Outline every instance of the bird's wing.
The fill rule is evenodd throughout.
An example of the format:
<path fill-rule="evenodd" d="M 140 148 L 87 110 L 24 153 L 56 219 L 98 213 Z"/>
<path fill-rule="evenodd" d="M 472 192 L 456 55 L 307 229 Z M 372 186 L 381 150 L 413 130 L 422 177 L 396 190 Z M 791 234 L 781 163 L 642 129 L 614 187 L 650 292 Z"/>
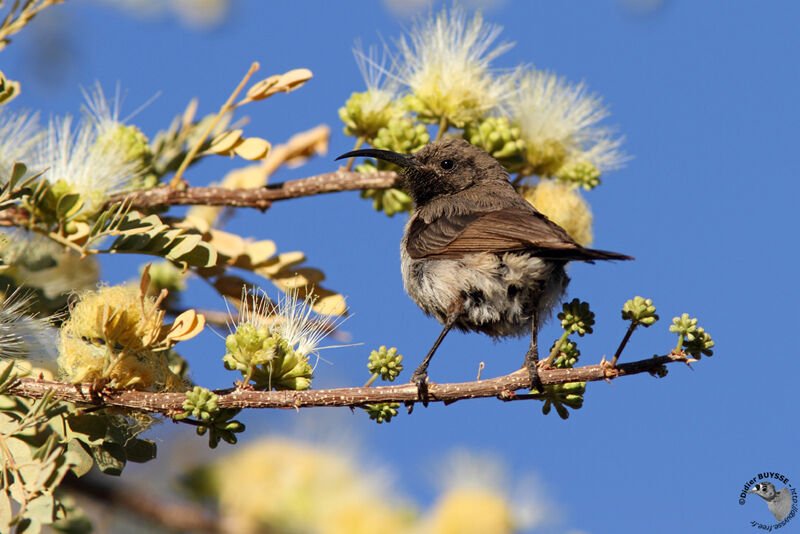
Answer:
<path fill-rule="evenodd" d="M 410 224 L 407 242 L 407 253 L 413 258 L 457 258 L 469 253 L 487 252 L 500 253 L 509 251 L 530 250 L 540 257 L 553 259 L 590 261 L 597 259 L 631 259 L 626 256 L 614 253 L 586 249 L 577 244 L 563 229 L 532 208 L 528 209 L 523 206 L 512 206 L 485 212 L 475 212 L 457 215 L 443 215 L 427 223 L 419 217 Z"/>

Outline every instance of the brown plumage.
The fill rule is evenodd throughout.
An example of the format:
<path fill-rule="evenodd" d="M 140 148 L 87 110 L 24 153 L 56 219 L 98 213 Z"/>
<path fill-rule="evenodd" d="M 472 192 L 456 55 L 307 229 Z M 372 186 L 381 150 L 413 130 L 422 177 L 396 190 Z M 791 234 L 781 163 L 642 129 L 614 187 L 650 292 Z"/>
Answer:
<path fill-rule="evenodd" d="M 412 155 L 372 149 L 357 150 L 338 157 L 366 156 L 382 159 L 401 166 L 401 185 L 414 199 L 416 206 L 407 226 L 401 245 L 401 267 L 406 291 L 426 313 L 435 317 L 444 325 L 444 330 L 412 377 L 424 402 L 426 395 L 427 366 L 438 345 L 451 328 L 484 332 L 496 338 L 531 332 L 531 344 L 525 359 L 534 386 L 542 387 L 537 372 L 538 351 L 536 339 L 539 320 L 545 317 L 561 298 L 568 282 L 563 266 L 569 261 L 624 260 L 633 258 L 622 254 L 585 248 L 574 241 L 565 230 L 539 212 L 519 194 L 508 181 L 508 174 L 499 162 L 479 148 L 459 139 L 446 139 L 428 145 Z"/>

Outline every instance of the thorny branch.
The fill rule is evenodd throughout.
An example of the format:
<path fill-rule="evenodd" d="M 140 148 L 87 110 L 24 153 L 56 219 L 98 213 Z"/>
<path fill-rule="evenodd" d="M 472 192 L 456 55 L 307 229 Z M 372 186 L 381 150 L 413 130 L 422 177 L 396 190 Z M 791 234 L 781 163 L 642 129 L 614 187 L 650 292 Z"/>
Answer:
<path fill-rule="evenodd" d="M 214 391 L 219 395 L 218 408 L 274 408 L 295 409 L 305 407 L 352 407 L 373 403 L 417 401 L 417 386 L 412 384 L 376 387 L 362 387 L 296 391 L 259 391 L 237 388 Z M 124 390 L 93 390 L 92 384 L 73 384 L 26 378 L 22 378 L 10 387 L 6 393 L 37 399 L 52 389 L 63 401 L 99 406 L 111 406 L 169 415 L 183 412 L 184 393 L 160 393 Z M 674 351 L 667 355 L 618 365 L 612 368 L 608 362 L 574 368 L 540 370 L 540 377 L 544 385 L 605 380 L 647 372 L 658 374 L 664 365 L 675 362 L 692 362 L 684 353 Z M 530 388 L 528 372 L 524 369 L 496 378 L 459 383 L 429 384 L 430 402 L 443 402 L 447 404 L 460 400 L 487 397 L 497 397 L 504 401 L 516 399 L 515 391 Z"/>
<path fill-rule="evenodd" d="M 301 179 L 291 180 L 258 188 L 238 189 L 219 187 L 188 187 L 182 190 L 165 185 L 146 190 L 130 193 L 117 194 L 109 199 L 106 206 L 130 198 L 132 209 L 150 209 L 175 205 L 204 205 L 234 207 L 249 207 L 265 210 L 275 201 L 335 192 L 358 190 L 368 188 L 389 188 L 395 185 L 398 178 L 396 173 L 389 171 L 382 171 L 371 173 L 362 173 L 343 169 Z"/>

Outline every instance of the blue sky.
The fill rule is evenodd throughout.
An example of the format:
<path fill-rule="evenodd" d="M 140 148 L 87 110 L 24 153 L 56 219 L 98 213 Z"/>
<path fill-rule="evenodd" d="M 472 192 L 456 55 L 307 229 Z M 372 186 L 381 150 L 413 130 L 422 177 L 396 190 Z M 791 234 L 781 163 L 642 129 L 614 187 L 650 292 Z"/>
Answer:
<path fill-rule="evenodd" d="M 676 340 L 667 330 L 671 318 L 685 311 L 696 317 L 716 341 L 715 355 L 688 368 L 672 364 L 668 378 L 657 380 L 647 375 L 588 385 L 584 407 L 566 420 L 540 414 L 540 403 L 501 403 L 492 399 L 421 408 L 381 426 L 345 409 L 247 413 L 250 437 L 266 432 L 350 434 L 369 457 L 390 457 L 402 490 L 425 505 L 438 492 L 430 474 L 454 449 L 466 448 L 503 459 L 514 480 L 534 475 L 559 512 L 544 532 L 751 532 L 750 520 L 769 522 L 767 508 L 751 497 L 743 507 L 736 502 L 742 485 L 759 472 L 777 471 L 800 483 L 797 387 L 800 365 L 792 332 L 797 331 L 797 186 L 800 68 L 800 5 L 794 2 L 671 1 L 650 14 L 633 14 L 614 1 L 560 2 L 506 0 L 485 10 L 486 19 L 504 26 L 502 38 L 517 45 L 495 63 L 504 68 L 527 62 L 586 84 L 603 97 L 632 157 L 626 168 L 608 174 L 600 188 L 586 194 L 595 215 L 595 246 L 635 255 L 636 262 L 571 266 L 569 296 L 590 301 L 598 319 L 594 334 L 580 341 L 584 365 L 612 355 L 626 328 L 618 313 L 624 301 L 638 294 L 654 299 L 662 321 L 636 334 L 622 358 L 629 361 L 667 352 Z M 41 110 L 43 116 L 79 112 L 81 89 L 99 81 L 109 92 L 119 80 L 128 93 L 122 115 L 161 94 L 132 120 L 150 136 L 168 125 L 192 97 L 199 97 L 201 114 L 217 110 L 253 60 L 261 62 L 261 77 L 299 67 L 311 68 L 315 78 L 299 91 L 247 106 L 248 132 L 276 143 L 322 122 L 333 130 L 330 153 L 296 170 L 282 170 L 273 182 L 336 169 L 335 156 L 350 149 L 353 141 L 342 133 L 337 111 L 351 93 L 365 88 L 350 50 L 358 37 L 367 45 L 398 36 L 411 24 L 376 2 L 240 2 L 220 26 L 201 32 L 170 18 L 142 19 L 97 2 L 57 6 L 3 51 L 2 72 L 23 83 L 23 94 L 11 106 Z M 441 329 L 405 296 L 400 278 L 398 246 L 405 220 L 377 213 L 354 192 L 277 203 L 269 212 L 239 211 L 226 228 L 252 237 L 273 239 L 281 251 L 304 250 L 309 264 L 325 269 L 328 286 L 346 295 L 354 315 L 343 326 L 363 346 L 326 351 L 314 387 L 360 385 L 368 377 L 364 366 L 369 350 L 383 344 L 400 348 L 410 369 L 419 362 Z M 449 334 L 430 369 L 432 381 L 471 380 L 484 360 L 486 377 L 518 369 L 527 346 L 524 340 L 493 342 L 479 334 Z M 220 372 L 223 343 L 209 333 L 183 347 L 197 382 L 209 387 L 227 387 L 235 377 Z M 186 177 L 197 186 L 219 179 L 234 164 L 221 158 L 194 168 Z M 133 278 L 137 264 L 124 257 L 104 261 L 103 278 L 112 282 Z M 198 282 L 183 302 L 218 309 L 224 304 Z M 559 333 L 551 322 L 539 338 L 548 345 Z M 164 437 L 183 431 L 168 424 Z"/>

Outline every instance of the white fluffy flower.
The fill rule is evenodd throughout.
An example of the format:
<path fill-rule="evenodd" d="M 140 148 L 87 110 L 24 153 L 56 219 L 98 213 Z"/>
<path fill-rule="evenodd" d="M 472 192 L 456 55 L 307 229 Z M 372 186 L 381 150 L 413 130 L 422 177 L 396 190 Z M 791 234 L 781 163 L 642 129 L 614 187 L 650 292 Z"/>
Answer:
<path fill-rule="evenodd" d="M 443 10 L 437 15 L 420 21 L 412 28 L 408 40 L 404 37 L 399 40 L 398 77 L 413 91 L 407 103 L 423 120 L 439 122 L 443 120 L 458 127 L 479 119 L 502 102 L 513 90 L 514 81 L 513 76 L 494 76 L 490 69 L 490 62 L 511 47 L 510 42 L 492 46 L 501 31 L 501 26 L 485 24 L 479 12 L 469 21 L 465 11 L 458 6 L 449 11 Z"/>
<path fill-rule="evenodd" d="M 47 320 L 37 318 L 31 315 L 27 308 L 32 298 L 29 294 L 16 290 L 9 295 L 0 295 L 0 359 L 30 359 L 36 361 L 54 361 L 57 354 L 55 343 L 57 336 L 56 331 Z"/>
<path fill-rule="evenodd" d="M 45 171 L 43 177 L 53 184 L 62 182 L 68 186 L 71 192 L 80 194 L 84 202 L 84 210 L 93 211 L 101 205 L 109 195 L 127 190 L 136 174 L 140 163 L 127 159 L 124 148 L 107 144 L 102 147 L 96 144 L 97 132 L 95 125 L 84 120 L 74 127 L 72 116 L 64 118 L 51 120 L 43 140 L 38 144 L 33 153 L 32 166 L 36 169 Z"/>
<path fill-rule="evenodd" d="M 37 114 L 22 113 L 18 114 L 3 111 L 0 115 L 0 183 L 5 183 L 9 177 L 14 163 L 19 162 L 27 163 L 31 149 L 37 142 L 41 135 L 38 130 Z"/>
<path fill-rule="evenodd" d="M 266 326 L 270 332 L 277 333 L 285 340 L 292 349 L 304 356 L 318 353 L 318 351 L 328 347 L 320 347 L 320 342 L 338 325 L 312 317 L 313 294 L 300 301 L 296 290 L 285 293 L 279 300 L 277 304 L 272 302 L 264 291 L 259 288 L 248 291 L 243 291 L 242 304 L 236 327 L 232 327 L 231 332 L 243 324 L 249 324 L 257 328 Z"/>
<path fill-rule="evenodd" d="M 521 77 L 517 93 L 508 103 L 513 118 L 520 126 L 525 143 L 528 161 L 533 168 L 533 173 L 542 176 L 552 176 L 567 162 L 587 161 L 602 172 L 618 167 L 626 159 L 619 149 L 622 139 L 614 137 L 612 130 L 598 124 L 610 114 L 595 94 L 589 93 L 583 83 L 573 85 L 551 73 L 534 70 Z"/>

